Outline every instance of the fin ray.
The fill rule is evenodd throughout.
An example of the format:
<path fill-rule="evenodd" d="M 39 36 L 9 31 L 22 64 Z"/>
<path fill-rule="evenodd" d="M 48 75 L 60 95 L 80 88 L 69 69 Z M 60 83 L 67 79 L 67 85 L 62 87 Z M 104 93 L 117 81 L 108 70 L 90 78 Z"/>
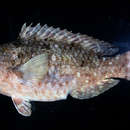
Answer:
<path fill-rule="evenodd" d="M 96 86 L 89 86 L 88 88 L 80 89 L 76 89 L 72 90 L 70 94 L 73 98 L 80 99 L 87 99 L 97 96 L 113 87 L 119 83 L 119 80 L 115 79 L 106 79 L 106 80 Z"/>
<path fill-rule="evenodd" d="M 24 116 L 31 116 L 31 105 L 29 101 L 27 100 L 22 99 L 20 98 L 12 97 L 12 100 L 16 109 L 18 112 L 20 114 Z"/>
<path fill-rule="evenodd" d="M 36 56 L 31 59 L 26 63 L 19 67 L 18 70 L 19 71 L 23 73 L 23 77 L 24 81 L 29 80 L 37 81 L 41 80 L 46 73 L 47 73 L 48 69 L 48 58 L 47 54 L 43 54 Z"/>
<path fill-rule="evenodd" d="M 51 39 L 55 41 L 59 42 L 63 41 L 69 44 L 74 43 L 81 45 L 82 47 L 87 49 L 90 50 L 90 49 L 97 53 L 101 53 L 103 55 L 112 55 L 118 52 L 119 49 L 111 44 L 107 42 L 101 41 L 92 37 L 85 35 L 83 35 L 79 33 L 75 34 L 70 31 L 66 30 L 67 29 L 62 30 L 59 28 L 55 28 L 47 26 L 46 23 L 42 28 L 40 24 L 35 25 L 37 26 L 31 27 L 32 24 L 31 24 L 28 26 L 26 26 L 26 22 L 22 27 L 21 31 L 19 35 L 20 39 L 27 42 L 24 43 L 28 43 L 30 38 L 32 41 L 33 39 L 36 40 L 41 41 L 47 39 Z"/>

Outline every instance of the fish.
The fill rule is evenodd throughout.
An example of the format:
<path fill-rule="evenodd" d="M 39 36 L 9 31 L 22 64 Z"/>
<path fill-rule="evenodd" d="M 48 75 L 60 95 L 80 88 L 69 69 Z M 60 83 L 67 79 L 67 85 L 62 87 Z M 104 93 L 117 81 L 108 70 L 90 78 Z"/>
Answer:
<path fill-rule="evenodd" d="M 46 24 L 43 26 L 39 23 L 34 26 L 32 24 L 28 25 L 25 23 L 22 27 L 18 37 L 15 41 L 10 42 L 6 43 L 0 45 L 0 93 L 11 98 L 14 105 L 19 114 L 23 116 L 31 116 L 32 112 L 32 108 L 31 101 L 50 102 L 68 99 L 67 98 L 69 94 L 72 98 L 79 99 L 79 100 L 92 98 L 97 96 L 103 93 L 118 84 L 122 78 L 130 81 L 130 51 L 126 52 L 122 54 L 119 54 L 119 48 L 108 42 L 103 41 L 92 37 L 85 34 L 77 33 L 71 33 L 73 32 L 66 29 L 61 29 L 58 27 L 49 26 Z"/>

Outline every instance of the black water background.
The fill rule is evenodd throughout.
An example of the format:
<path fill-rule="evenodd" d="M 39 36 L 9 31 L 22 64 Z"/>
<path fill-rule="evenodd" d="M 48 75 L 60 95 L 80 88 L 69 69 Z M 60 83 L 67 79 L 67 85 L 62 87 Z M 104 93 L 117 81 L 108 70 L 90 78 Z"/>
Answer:
<path fill-rule="evenodd" d="M 92 99 L 86 100 L 78 100 L 74 99 L 69 96 L 67 100 L 49 103 L 32 102 L 33 106 L 33 112 L 32 116 L 27 118 L 23 117 L 17 113 L 10 98 L 0 95 L 0 121 L 1 127 L 4 127 L 6 129 L 15 129 L 19 130 L 28 129 L 62 129 L 64 128 L 69 129 L 71 126 L 73 129 L 77 128 L 81 129 L 94 128 L 121 128 L 129 127 L 130 117 L 130 82 L 123 80 L 118 85 L 108 91 L 97 97 Z M 23 23 L 26 22 L 29 24 L 33 22 L 35 26 L 39 21 L 42 25 L 47 24 L 50 26 L 65 28 L 71 30 L 75 33 L 79 32 L 87 34 L 103 40 L 111 42 L 116 45 L 123 49 L 120 51 L 125 51 L 130 49 L 130 10 L 127 4 L 124 6 L 100 7 L 96 7 L 72 8 L 40 8 L 32 9 L 28 8 L 20 10 L 9 9 L 5 8 L 0 8 L 0 44 L 12 41 L 16 39 Z"/>

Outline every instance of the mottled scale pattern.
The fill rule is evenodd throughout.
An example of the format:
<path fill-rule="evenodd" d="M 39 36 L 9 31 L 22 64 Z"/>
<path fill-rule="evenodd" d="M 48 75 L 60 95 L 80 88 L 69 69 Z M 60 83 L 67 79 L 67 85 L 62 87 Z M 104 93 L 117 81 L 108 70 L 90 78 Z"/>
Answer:
<path fill-rule="evenodd" d="M 117 55 L 116 57 L 112 58 L 105 58 L 105 57 L 98 61 L 94 68 L 89 67 L 89 68 L 87 67 L 83 69 L 78 71 L 77 73 L 77 77 L 76 82 L 77 80 L 77 86 L 71 94 L 74 97 L 80 99 L 88 98 L 96 96 L 104 92 L 114 86 L 118 84 L 119 82 L 119 80 L 113 78 L 128 78 L 126 77 L 125 77 L 128 72 L 128 69 L 127 69 L 124 61 L 129 61 L 126 59 L 126 55 L 121 55 L 123 56 Z M 122 61 L 124 62 L 121 62 Z"/>
<path fill-rule="evenodd" d="M 76 89 L 75 83 L 80 89 L 84 85 L 86 89 L 87 87 L 85 86 L 93 86 L 93 80 L 96 84 L 99 79 L 102 80 L 101 77 L 105 78 L 103 77 L 105 76 L 99 73 L 101 73 L 100 68 L 102 69 L 102 67 L 100 67 L 101 63 L 102 57 L 101 57 L 104 50 L 102 47 L 107 48 L 107 50 L 112 49 L 112 45 L 87 36 L 88 35 L 73 34 L 73 33 L 66 30 L 61 30 L 58 28 L 49 27 L 45 24 L 42 28 L 39 24 L 34 27 L 28 26 L 27 28 L 25 23 L 21 30 L 20 37 L 19 39 L 13 42 L 8 44 L 4 44 L 1 48 L 1 56 L 4 57 L 2 61 L 2 63 L 8 65 L 8 67 L 16 68 L 25 63 L 30 59 L 34 57 L 43 53 L 47 53 L 48 55 L 48 63 L 49 69 L 48 73 L 47 82 L 46 80 L 41 84 L 41 88 L 45 91 L 48 87 L 45 90 L 45 86 L 49 84 L 53 84 L 53 85 L 48 85 L 50 86 L 54 87 L 56 89 L 55 85 L 60 87 L 58 88 L 61 89 L 61 86 L 67 87 L 66 83 L 70 82 L 69 88 L 72 89 L 73 85 Z M 65 77 L 70 77 L 72 78 L 66 80 L 61 78 L 62 76 Z M 54 81 L 55 78 L 57 78 L 57 81 Z M 115 49 L 115 53 L 117 51 L 116 47 Z M 106 77 L 107 76 L 107 72 L 102 73 L 106 73 Z M 99 78 L 97 80 L 97 74 Z M 97 50 L 93 49 L 95 48 L 99 50 Z M 104 64 L 103 67 L 105 67 L 106 68 Z M 62 82 L 59 80 L 63 80 Z"/>
<path fill-rule="evenodd" d="M 19 113 L 25 116 L 31 116 L 31 106 L 29 101 L 54 101 L 64 99 L 66 99 L 69 94 L 73 97 L 79 99 L 86 99 L 94 97 L 104 92 L 117 84 L 120 80 L 116 78 L 121 78 L 130 79 L 130 52 L 121 55 L 117 54 L 119 49 L 107 42 L 101 41 L 92 37 L 86 35 L 78 34 L 80 33 L 75 34 L 65 29 L 56 28 L 45 25 L 43 27 L 39 24 L 33 27 L 32 28 L 32 24 L 28 26 L 24 24 L 17 40 L 10 43 L 5 43 L 0 46 L 0 93 L 11 97 L 13 101 L 15 106 Z"/>
<path fill-rule="evenodd" d="M 101 73 L 103 66 L 104 68 L 108 67 L 108 64 L 101 66 L 103 58 L 102 56 L 105 49 L 103 48 L 107 48 L 107 50 L 111 50 L 111 53 L 116 53 L 118 49 L 113 46 L 112 45 L 87 36 L 88 35 L 73 34 L 73 33 L 66 30 L 61 30 L 58 28 L 49 27 L 45 24 L 42 28 L 39 23 L 34 27 L 28 26 L 27 28 L 25 23 L 21 30 L 20 36 L 17 40 L 13 42 L 8 44 L 4 44 L 0 49 L 1 49 L 1 57 L 3 57 L 2 61 L 1 63 L 6 65 L 9 68 L 13 68 L 15 69 L 21 65 L 25 63 L 30 59 L 34 57 L 43 53 L 47 53 L 48 55 L 48 64 L 49 68 L 48 71 L 48 75 L 49 75 L 47 79 L 49 79 L 47 83 L 44 82 L 43 84 L 50 84 L 48 83 L 55 84 L 61 84 L 60 80 L 62 76 L 65 77 L 69 76 L 72 77 L 66 81 L 72 84 L 68 86 L 71 90 L 73 86 L 76 88 L 75 83 L 76 82 L 78 87 L 83 88 L 80 86 L 86 86 L 86 82 L 88 87 L 89 86 L 93 86 L 93 80 L 96 85 L 98 81 L 104 79 L 104 75 L 102 73 L 106 73 L 104 74 L 109 77 L 106 71 Z M 65 81 L 63 79 L 62 83 L 65 85 L 58 85 L 66 87 Z M 57 81 L 54 83 L 54 78 L 57 77 Z M 41 88 L 44 86 L 44 89 L 46 85 L 42 85 Z M 49 85 L 53 87 L 55 85 Z M 113 47 L 113 52 L 112 50 Z M 97 77 L 98 74 L 98 79 Z M 73 84 L 74 81 L 74 86 Z"/>

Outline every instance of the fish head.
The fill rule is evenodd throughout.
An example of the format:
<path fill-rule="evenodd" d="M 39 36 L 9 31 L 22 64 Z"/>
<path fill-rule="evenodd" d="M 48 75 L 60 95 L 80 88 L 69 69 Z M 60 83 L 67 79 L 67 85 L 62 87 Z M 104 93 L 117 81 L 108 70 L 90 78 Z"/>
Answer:
<path fill-rule="evenodd" d="M 16 72 L 10 71 L 12 70 L 8 68 L 4 65 L 0 64 L 0 93 L 8 96 L 12 96 L 10 94 L 12 93 L 14 86 L 16 86 L 17 83 L 18 85 L 18 80 L 20 79 L 18 75 L 19 74 L 14 73 Z"/>

